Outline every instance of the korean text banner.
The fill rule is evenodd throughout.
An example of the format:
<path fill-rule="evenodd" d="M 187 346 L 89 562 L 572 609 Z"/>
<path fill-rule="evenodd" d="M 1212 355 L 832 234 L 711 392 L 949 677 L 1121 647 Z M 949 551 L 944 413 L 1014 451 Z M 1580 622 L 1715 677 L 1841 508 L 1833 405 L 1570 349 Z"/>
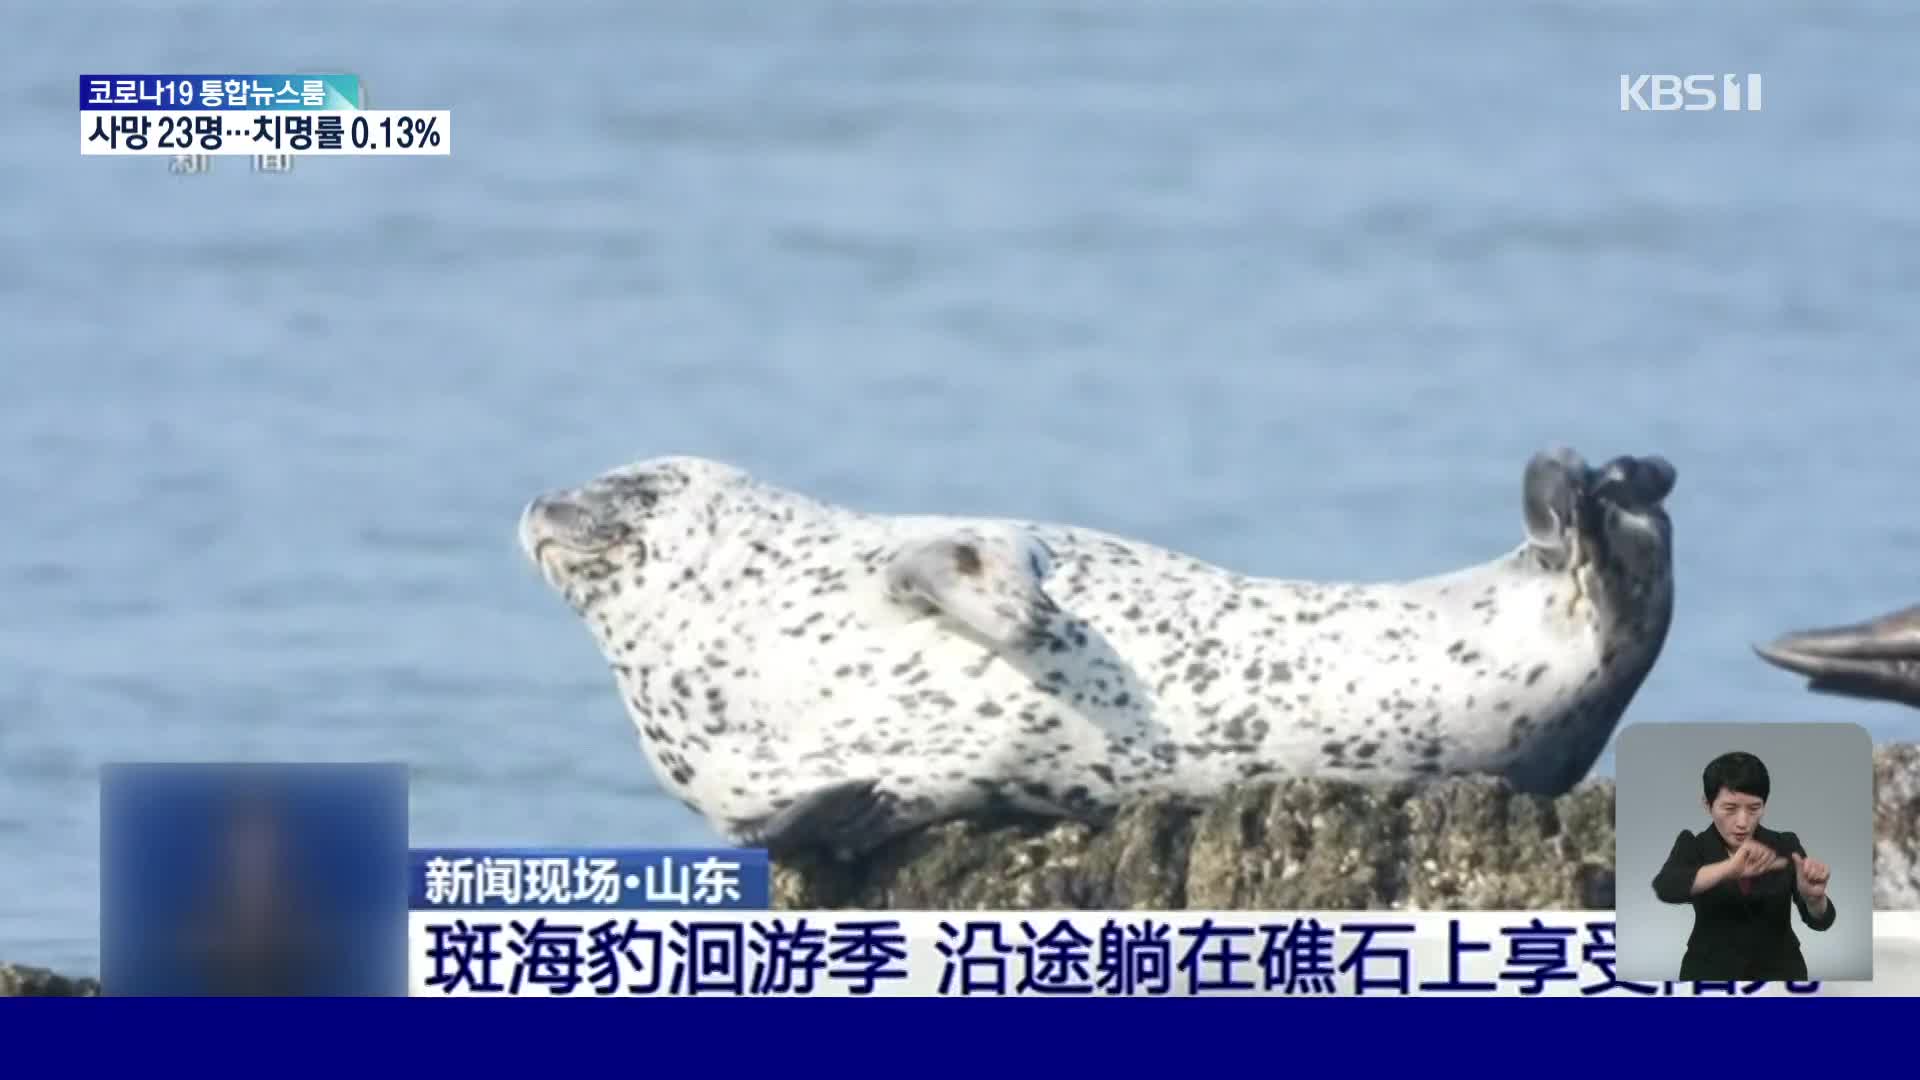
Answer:
<path fill-rule="evenodd" d="M 82 111 L 103 110 L 118 112 L 137 110 L 348 111 L 363 107 L 359 77 L 349 74 L 270 74 L 83 74 L 79 76 L 79 107 Z"/>

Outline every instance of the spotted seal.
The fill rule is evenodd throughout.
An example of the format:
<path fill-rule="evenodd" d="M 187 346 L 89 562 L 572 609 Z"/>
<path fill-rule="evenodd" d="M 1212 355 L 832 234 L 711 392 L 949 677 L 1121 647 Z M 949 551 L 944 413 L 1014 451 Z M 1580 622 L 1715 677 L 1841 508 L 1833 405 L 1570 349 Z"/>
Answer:
<path fill-rule="evenodd" d="M 1561 794 L 1587 774 L 1662 650 L 1673 608 L 1670 522 L 1663 504 L 1677 476 L 1663 458 L 1621 456 L 1595 469 L 1569 448 L 1533 454 L 1522 474 L 1523 541 L 1494 560 L 1433 576 L 1385 583 L 1329 583 L 1248 576 L 1140 541 L 1062 524 L 858 511 L 770 485 L 729 464 L 681 455 L 638 462 L 533 499 L 520 514 L 519 541 L 546 581 L 584 622 L 610 667 L 659 783 L 734 843 L 776 850 L 814 846 L 851 858 L 896 834 L 940 819 L 1004 811 L 1105 821 L 1122 802 L 1156 791 L 1199 800 L 1237 782 L 1272 774 L 1403 781 L 1479 772 L 1505 778 L 1521 791 Z"/>
<path fill-rule="evenodd" d="M 1854 623 L 1787 633 L 1765 646 L 1753 646 L 1760 657 L 1780 668 L 1807 677 L 1807 688 L 1813 692 L 1895 703 L 1920 708 L 1920 605 L 1914 605 Z"/>

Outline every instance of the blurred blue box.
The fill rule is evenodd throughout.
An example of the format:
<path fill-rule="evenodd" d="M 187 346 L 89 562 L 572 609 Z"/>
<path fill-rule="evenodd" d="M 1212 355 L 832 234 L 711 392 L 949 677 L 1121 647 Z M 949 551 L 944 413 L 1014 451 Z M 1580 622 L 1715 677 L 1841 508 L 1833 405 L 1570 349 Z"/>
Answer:
<path fill-rule="evenodd" d="M 408 888 L 408 791 L 405 765 L 310 763 L 141 763 L 108 765 L 103 771 L 101 795 L 101 992 L 117 996 L 405 996 Z"/>

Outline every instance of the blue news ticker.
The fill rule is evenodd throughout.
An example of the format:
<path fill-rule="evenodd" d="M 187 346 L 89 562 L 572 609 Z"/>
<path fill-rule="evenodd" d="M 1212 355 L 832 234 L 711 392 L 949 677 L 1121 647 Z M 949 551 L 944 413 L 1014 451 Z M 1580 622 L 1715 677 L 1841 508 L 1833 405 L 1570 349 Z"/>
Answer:
<path fill-rule="evenodd" d="M 771 905 L 771 865 L 765 850 L 724 848 L 508 848 L 410 849 L 409 853 L 408 908 L 413 911 L 553 910 L 558 911 L 719 910 L 768 910 Z"/>
<path fill-rule="evenodd" d="M 220 110 L 269 111 L 350 111 L 362 108 L 362 94 L 358 75 L 336 73 L 208 74 L 81 74 L 78 78 L 79 108 L 83 111 L 197 111 Z"/>

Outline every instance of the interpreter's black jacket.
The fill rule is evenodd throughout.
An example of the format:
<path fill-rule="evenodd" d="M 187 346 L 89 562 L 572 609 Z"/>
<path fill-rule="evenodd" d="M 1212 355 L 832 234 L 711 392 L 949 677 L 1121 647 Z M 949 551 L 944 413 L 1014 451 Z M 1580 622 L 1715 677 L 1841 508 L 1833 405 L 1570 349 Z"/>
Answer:
<path fill-rule="evenodd" d="M 1790 860 L 1784 868 L 1750 879 L 1750 891 L 1743 894 L 1737 879 L 1726 880 L 1698 895 L 1689 895 L 1695 875 L 1702 866 L 1725 860 L 1729 854 L 1717 831 L 1710 825 L 1698 833 L 1682 831 L 1653 883 L 1654 894 L 1663 902 L 1692 904 L 1695 919 L 1678 978 L 1683 981 L 1807 981 L 1807 966 L 1789 916 L 1790 907 L 1797 908 L 1801 921 L 1811 930 L 1824 931 L 1834 923 L 1838 911 L 1829 893 L 1825 912 L 1818 920 L 1810 915 L 1806 899 L 1799 893 L 1791 854 L 1807 855 L 1796 834 L 1756 827 L 1753 838 Z"/>

